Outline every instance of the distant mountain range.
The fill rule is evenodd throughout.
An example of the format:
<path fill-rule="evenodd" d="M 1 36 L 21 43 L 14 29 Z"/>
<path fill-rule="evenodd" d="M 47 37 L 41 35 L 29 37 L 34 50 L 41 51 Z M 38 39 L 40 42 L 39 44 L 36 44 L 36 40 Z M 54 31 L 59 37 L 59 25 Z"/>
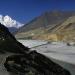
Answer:
<path fill-rule="evenodd" d="M 75 29 L 75 12 L 73 11 L 52 11 L 50 12 L 46 12 L 42 14 L 42 15 L 35 18 L 31 21 L 22 27 L 20 28 L 14 33 L 16 38 L 19 39 L 35 39 L 50 40 L 54 41 L 63 40 L 63 41 L 70 40 L 74 40 L 75 38 L 74 39 L 75 35 L 74 37 L 75 33 L 74 35 Z"/>
<path fill-rule="evenodd" d="M 0 15 L 0 23 L 4 25 L 9 28 L 10 32 L 14 32 L 15 31 L 22 26 L 24 25 L 15 20 L 10 17 L 11 16 L 5 15 L 7 16 Z"/>

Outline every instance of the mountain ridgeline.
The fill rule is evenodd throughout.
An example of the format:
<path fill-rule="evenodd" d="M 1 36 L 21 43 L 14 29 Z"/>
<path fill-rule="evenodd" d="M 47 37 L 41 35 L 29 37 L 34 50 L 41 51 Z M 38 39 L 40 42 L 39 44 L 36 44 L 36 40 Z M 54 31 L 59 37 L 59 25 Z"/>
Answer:
<path fill-rule="evenodd" d="M 71 34 L 73 34 L 73 31 L 75 27 L 75 22 L 74 15 L 75 17 L 75 12 L 71 11 L 52 11 L 50 12 L 46 12 L 44 13 L 40 16 L 33 19 L 33 20 L 26 24 L 14 33 L 15 37 L 18 39 L 37 39 L 46 40 L 57 41 L 61 40 L 65 41 L 70 40 L 74 40 L 74 37 L 70 37 L 69 36 L 75 36 Z M 68 32 L 71 31 L 71 33 Z M 68 40 L 67 37 L 69 37 Z"/>

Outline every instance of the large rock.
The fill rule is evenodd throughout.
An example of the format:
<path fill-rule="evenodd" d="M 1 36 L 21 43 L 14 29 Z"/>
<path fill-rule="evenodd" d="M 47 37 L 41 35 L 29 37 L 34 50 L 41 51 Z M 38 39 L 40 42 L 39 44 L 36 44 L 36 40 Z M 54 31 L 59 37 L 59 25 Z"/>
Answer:
<path fill-rule="evenodd" d="M 43 55 L 39 53 L 38 53 L 35 51 L 30 51 L 29 48 L 24 46 L 15 39 L 14 36 L 12 36 L 10 32 L 9 32 L 7 28 L 0 24 L 0 53 L 2 54 L 6 54 L 7 52 L 9 53 L 13 53 L 12 55 L 8 55 L 6 58 L 6 62 L 5 60 L 4 65 L 8 72 L 9 72 L 19 75 L 70 75 L 69 71 L 68 71 L 52 61 Z"/>

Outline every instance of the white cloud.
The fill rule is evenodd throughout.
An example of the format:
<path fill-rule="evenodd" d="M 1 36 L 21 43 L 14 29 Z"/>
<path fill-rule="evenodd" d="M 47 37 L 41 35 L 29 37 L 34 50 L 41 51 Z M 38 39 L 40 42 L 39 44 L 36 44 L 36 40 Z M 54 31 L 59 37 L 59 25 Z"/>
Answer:
<path fill-rule="evenodd" d="M 24 25 L 20 23 L 15 20 L 14 20 L 9 16 L 8 15 L 4 16 L 0 15 L 0 23 L 1 23 L 7 27 L 14 27 L 18 28 L 22 26 Z"/>

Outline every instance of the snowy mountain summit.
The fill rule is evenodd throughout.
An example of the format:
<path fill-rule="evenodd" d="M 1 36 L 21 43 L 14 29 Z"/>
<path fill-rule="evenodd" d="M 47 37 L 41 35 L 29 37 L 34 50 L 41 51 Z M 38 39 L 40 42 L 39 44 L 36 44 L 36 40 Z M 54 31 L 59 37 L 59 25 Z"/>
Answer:
<path fill-rule="evenodd" d="M 14 28 L 18 28 L 22 26 L 24 25 L 22 24 L 19 22 L 18 22 L 10 17 L 11 16 L 5 15 L 7 16 L 0 15 L 0 23 L 4 25 L 9 28 L 14 27 Z"/>

